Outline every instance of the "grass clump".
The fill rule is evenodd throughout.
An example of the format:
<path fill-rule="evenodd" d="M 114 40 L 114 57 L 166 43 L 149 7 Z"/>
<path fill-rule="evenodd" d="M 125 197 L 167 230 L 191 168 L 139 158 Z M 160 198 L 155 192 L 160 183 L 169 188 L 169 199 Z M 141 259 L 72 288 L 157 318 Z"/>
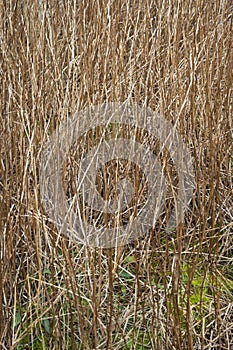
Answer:
<path fill-rule="evenodd" d="M 182 1 L 106 0 L 92 1 L 58 0 L 23 1 L 5 0 L 0 3 L 0 74 L 1 78 L 0 153 L 0 341 L 2 349 L 116 349 L 192 350 L 229 349 L 233 344 L 233 239 L 233 200 L 232 183 L 233 179 L 232 66 L 232 1 Z M 164 229 L 169 208 L 165 208 L 155 227 L 145 236 L 126 246 L 114 249 L 91 248 L 69 240 L 49 219 L 40 200 L 39 173 L 42 151 L 45 143 L 56 128 L 79 109 L 106 102 L 121 102 L 126 101 L 146 106 L 159 113 L 173 124 L 189 148 L 192 155 L 196 186 L 183 226 L 168 235 Z M 95 143 L 98 135 L 89 135 L 81 147 L 89 147 Z M 115 131 L 110 128 L 108 136 Z M 71 172 L 71 183 L 75 175 Z"/>

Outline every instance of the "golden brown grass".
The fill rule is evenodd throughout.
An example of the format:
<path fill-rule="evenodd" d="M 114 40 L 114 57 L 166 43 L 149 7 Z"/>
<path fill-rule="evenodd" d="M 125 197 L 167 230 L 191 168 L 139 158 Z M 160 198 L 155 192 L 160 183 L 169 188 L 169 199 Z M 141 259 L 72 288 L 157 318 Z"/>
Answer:
<path fill-rule="evenodd" d="M 0 343 L 2 349 L 133 349 L 180 350 L 229 349 L 233 342 L 233 242 L 233 182 L 232 61 L 232 4 L 230 0 L 207 1 L 203 0 L 192 1 L 102 0 L 94 1 L 56 0 L 3 0 L 0 5 L 1 27 L 0 74 L 1 78 L 0 165 L 0 240 L 1 254 L 0 277 Z M 183 227 L 168 237 L 160 224 L 144 238 L 124 247 L 109 250 L 89 248 L 68 240 L 65 236 L 59 235 L 55 226 L 51 224 L 41 204 L 39 189 L 39 169 L 42 149 L 51 132 L 67 117 L 89 105 L 105 102 L 122 102 L 126 100 L 144 105 L 160 113 L 172 123 L 176 122 L 180 134 L 191 150 L 196 180 L 196 189 Z"/>

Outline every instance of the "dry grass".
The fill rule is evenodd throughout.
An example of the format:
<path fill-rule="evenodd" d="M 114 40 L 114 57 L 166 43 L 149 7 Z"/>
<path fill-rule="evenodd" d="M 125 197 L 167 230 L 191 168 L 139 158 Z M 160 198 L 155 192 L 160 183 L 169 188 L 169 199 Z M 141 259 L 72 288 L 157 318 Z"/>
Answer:
<path fill-rule="evenodd" d="M 56 0 L 3 0 L 0 5 L 1 31 L 0 72 L 1 76 L 0 167 L 0 240 L 1 254 L 0 277 L 0 349 L 135 349 L 180 350 L 229 349 L 233 344 L 233 243 L 233 182 L 232 61 L 232 5 L 230 0 L 207 1 L 203 0 L 189 1 L 100 0 L 96 1 Z M 105 250 L 90 248 L 71 241 L 59 234 L 48 218 L 41 204 L 38 179 L 41 153 L 45 142 L 62 120 L 90 104 L 127 100 L 150 107 L 177 125 L 179 132 L 191 150 L 196 179 L 196 189 L 185 220 L 185 225 L 169 236 L 164 233 L 162 221 L 144 238 L 122 248 Z"/>

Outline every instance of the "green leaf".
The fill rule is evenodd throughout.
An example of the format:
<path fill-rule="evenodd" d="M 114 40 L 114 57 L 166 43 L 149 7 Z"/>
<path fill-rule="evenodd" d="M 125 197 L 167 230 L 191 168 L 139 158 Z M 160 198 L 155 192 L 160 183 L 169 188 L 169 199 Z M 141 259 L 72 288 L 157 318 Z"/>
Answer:
<path fill-rule="evenodd" d="M 20 324 L 21 320 L 21 316 L 19 311 L 18 311 L 15 316 L 14 321 L 13 327 L 16 327 Z"/>
<path fill-rule="evenodd" d="M 120 277 L 123 278 L 128 279 L 132 279 L 132 275 L 126 271 L 124 271 L 124 270 L 120 272 Z"/>
<path fill-rule="evenodd" d="M 46 331 L 46 332 L 50 334 L 50 323 L 48 319 L 44 319 L 43 322 L 44 327 Z"/>

